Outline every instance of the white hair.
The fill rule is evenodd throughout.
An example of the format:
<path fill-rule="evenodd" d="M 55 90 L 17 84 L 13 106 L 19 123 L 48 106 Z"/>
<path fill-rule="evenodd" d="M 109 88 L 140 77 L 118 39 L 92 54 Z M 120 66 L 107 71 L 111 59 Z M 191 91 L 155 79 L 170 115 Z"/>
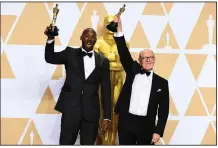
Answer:
<path fill-rule="evenodd" d="M 144 50 L 140 51 L 139 56 L 144 52 L 147 51 L 151 51 L 154 56 L 155 56 L 155 55 L 152 49 L 142 49 Z"/>

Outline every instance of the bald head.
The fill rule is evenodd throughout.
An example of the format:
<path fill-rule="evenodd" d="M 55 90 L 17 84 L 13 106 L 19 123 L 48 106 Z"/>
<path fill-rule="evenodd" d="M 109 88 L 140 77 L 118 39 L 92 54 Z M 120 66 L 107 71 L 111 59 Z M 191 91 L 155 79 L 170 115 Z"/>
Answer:
<path fill-rule="evenodd" d="M 82 34 L 80 38 L 82 42 L 82 45 L 83 49 L 84 49 L 88 52 L 92 50 L 93 50 L 93 46 L 95 45 L 97 39 L 97 35 L 94 29 L 90 28 L 86 28 L 82 33 Z"/>
<path fill-rule="evenodd" d="M 139 52 L 141 53 L 138 55 L 143 57 L 143 55 L 150 55 L 154 56 L 154 52 L 152 50 L 148 49 L 145 49 Z M 140 58 L 140 57 L 139 56 L 139 58 Z"/>
<path fill-rule="evenodd" d="M 82 35 L 89 33 L 89 32 L 94 34 L 97 35 L 95 30 L 92 28 L 87 28 L 83 30 Z"/>
<path fill-rule="evenodd" d="M 141 51 L 139 55 L 139 61 L 141 66 L 146 70 L 148 70 L 148 71 L 153 69 L 155 62 L 155 56 L 153 51 L 149 49 L 145 49 Z"/>

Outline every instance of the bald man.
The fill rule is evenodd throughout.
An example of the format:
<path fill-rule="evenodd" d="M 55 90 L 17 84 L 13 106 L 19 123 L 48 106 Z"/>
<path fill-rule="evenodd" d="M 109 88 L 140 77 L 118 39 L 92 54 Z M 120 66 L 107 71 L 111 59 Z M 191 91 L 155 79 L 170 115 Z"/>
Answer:
<path fill-rule="evenodd" d="M 110 127 L 111 113 L 111 84 L 110 79 L 109 60 L 103 56 L 93 50 L 93 47 L 96 42 L 97 38 L 96 32 L 92 28 L 88 28 L 83 31 L 80 38 L 82 42 L 82 46 L 79 48 L 74 48 L 68 47 L 64 50 L 60 52 L 54 52 L 54 36 L 48 36 L 48 32 L 51 31 L 51 26 L 48 26 L 44 32 L 48 37 L 47 43 L 45 47 L 45 62 L 52 64 L 64 64 L 66 71 L 66 78 L 60 94 L 59 98 L 54 109 L 62 113 L 61 122 L 61 130 L 60 137 L 59 141 L 60 145 L 70 145 L 75 144 L 77 137 L 79 131 L 80 135 L 80 145 L 93 145 L 96 139 L 99 123 L 100 112 L 99 97 L 98 92 L 100 84 L 101 88 L 101 93 L 103 112 L 104 110 L 103 117 L 102 129 L 103 134 Z"/>
<path fill-rule="evenodd" d="M 139 62 L 133 60 L 129 51 L 126 45 L 126 42 L 123 34 L 122 29 L 121 19 L 117 16 L 114 21 L 118 23 L 118 31 L 114 35 L 115 42 L 116 42 L 120 59 L 126 73 L 126 79 L 119 97 L 114 111 L 119 117 L 118 123 L 118 127 L 119 145 L 153 145 L 158 142 L 163 135 L 169 112 L 169 94 L 168 81 L 154 73 L 153 69 L 155 62 L 155 57 L 154 53 L 150 50 L 146 50 L 141 51 L 138 58 Z M 158 117 L 157 124 L 155 121 L 157 115 Z"/>

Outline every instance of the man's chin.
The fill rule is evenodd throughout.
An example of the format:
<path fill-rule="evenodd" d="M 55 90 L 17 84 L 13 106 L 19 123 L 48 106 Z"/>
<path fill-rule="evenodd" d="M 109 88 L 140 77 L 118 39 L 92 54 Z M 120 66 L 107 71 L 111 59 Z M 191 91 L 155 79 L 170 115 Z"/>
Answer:
<path fill-rule="evenodd" d="M 147 68 L 143 68 L 148 71 L 149 71 L 153 69 L 149 67 L 145 67 Z"/>
<path fill-rule="evenodd" d="M 93 46 L 91 46 L 93 45 L 89 46 L 84 47 L 89 51 L 93 50 Z"/>

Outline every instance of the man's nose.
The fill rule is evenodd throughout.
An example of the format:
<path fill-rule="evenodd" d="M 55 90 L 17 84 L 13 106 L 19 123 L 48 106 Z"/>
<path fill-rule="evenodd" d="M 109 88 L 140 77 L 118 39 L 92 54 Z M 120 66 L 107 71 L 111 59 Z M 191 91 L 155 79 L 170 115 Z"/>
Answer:
<path fill-rule="evenodd" d="M 146 62 L 150 62 L 150 59 L 148 58 L 146 58 Z"/>
<path fill-rule="evenodd" d="M 91 42 L 92 40 L 92 38 L 88 38 L 88 40 L 86 41 Z"/>

